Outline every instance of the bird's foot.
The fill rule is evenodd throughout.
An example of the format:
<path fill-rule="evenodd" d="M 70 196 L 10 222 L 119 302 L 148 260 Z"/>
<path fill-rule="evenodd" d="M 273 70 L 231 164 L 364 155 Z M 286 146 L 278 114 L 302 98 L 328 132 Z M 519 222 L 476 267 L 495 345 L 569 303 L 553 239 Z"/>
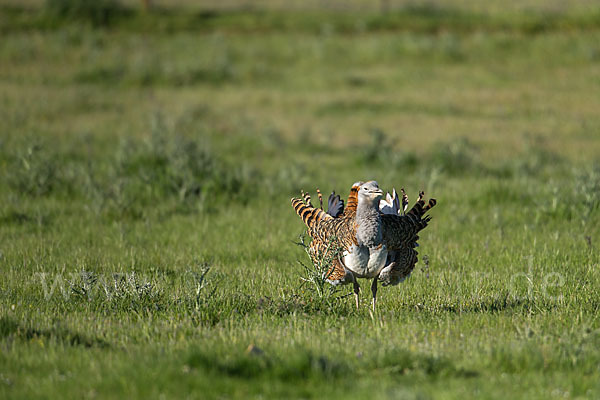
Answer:
<path fill-rule="evenodd" d="M 372 298 L 372 311 L 375 312 L 376 306 L 376 301 L 377 287 L 378 277 L 375 277 L 373 280 L 371 287 L 373 297 Z"/>
<path fill-rule="evenodd" d="M 356 282 L 356 278 L 354 278 L 353 287 L 354 285 L 354 294 L 356 305 L 357 311 L 359 308 L 359 299 L 360 287 L 357 281 Z"/>

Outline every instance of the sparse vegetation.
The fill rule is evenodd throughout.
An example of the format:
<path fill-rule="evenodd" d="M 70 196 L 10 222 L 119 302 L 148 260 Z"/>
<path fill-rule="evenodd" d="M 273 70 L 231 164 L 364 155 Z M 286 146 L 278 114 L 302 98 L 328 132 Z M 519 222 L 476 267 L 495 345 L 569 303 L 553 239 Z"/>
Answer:
<path fill-rule="evenodd" d="M 174 6 L 158 1 L 148 11 L 135 1 L 34 0 L 0 4 L 0 375 L 0 398 L 183 398 L 595 398 L 600 396 L 599 254 L 600 232 L 600 139 L 599 92 L 600 8 L 583 1 L 568 4 L 525 0 L 517 6 L 502 2 L 453 1 L 416 7 L 390 2 L 390 12 L 353 0 L 343 12 L 316 1 L 291 12 L 268 0 L 250 10 L 238 3 Z M 430 227 L 420 236 L 419 263 L 411 278 L 398 287 L 382 288 L 377 314 L 354 309 L 349 286 L 333 291 L 322 280 L 327 259 L 315 270 L 302 246 L 293 244 L 304 229 L 288 202 L 299 190 L 346 193 L 354 181 L 375 178 L 384 189 L 404 187 L 413 201 L 421 188 L 438 200 Z"/>
<path fill-rule="evenodd" d="M 308 257 L 308 261 L 299 260 L 301 285 L 302 293 L 306 293 L 305 300 L 309 302 L 311 307 L 327 312 L 339 313 L 343 308 L 340 301 L 347 296 L 342 294 L 339 286 L 332 286 L 327 281 L 330 277 L 333 271 L 333 263 L 336 254 L 339 254 L 340 246 L 338 242 L 334 240 L 329 244 L 322 254 L 311 254 L 309 246 L 305 241 L 306 237 L 302 235 L 299 242 L 297 244 L 302 247 Z"/>

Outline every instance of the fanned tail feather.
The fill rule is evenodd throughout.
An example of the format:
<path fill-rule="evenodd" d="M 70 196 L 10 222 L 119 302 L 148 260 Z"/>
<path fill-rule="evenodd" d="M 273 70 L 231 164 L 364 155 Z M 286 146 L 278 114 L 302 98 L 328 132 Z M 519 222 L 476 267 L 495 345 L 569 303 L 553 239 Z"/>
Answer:
<path fill-rule="evenodd" d="M 340 216 L 343 213 L 344 209 L 344 202 L 340 197 L 340 196 L 335 194 L 335 192 L 332 192 L 328 200 L 328 208 L 327 213 L 333 217 L 336 218 Z"/>
<path fill-rule="evenodd" d="M 384 225 L 388 234 L 386 246 L 390 249 L 386 262 L 386 266 L 380 273 L 379 278 L 382 282 L 383 286 L 391 285 L 395 285 L 406 279 L 412 272 L 418 260 L 418 253 L 415 248 L 418 247 L 419 232 L 426 228 L 431 219 L 429 215 L 424 214 L 436 205 L 436 199 L 429 199 L 425 205 L 424 193 L 420 192 L 417 201 L 411 209 L 404 216 L 396 217 L 385 215 L 382 216 Z M 404 203 L 405 194 L 402 190 Z"/>
<path fill-rule="evenodd" d="M 301 193 L 304 204 L 305 204 L 310 207 L 313 207 L 311 201 L 311 197 L 309 193 L 302 190 L 301 189 Z"/>
<path fill-rule="evenodd" d="M 313 229 L 317 226 L 318 222 L 323 220 L 333 218 L 324 211 L 305 204 L 301 199 L 297 198 L 292 198 L 291 201 L 293 207 L 296 212 L 302 219 L 306 226 Z"/>
<path fill-rule="evenodd" d="M 386 194 L 386 198 L 381 200 L 379 206 L 380 212 L 384 214 L 401 215 L 401 211 L 400 200 L 394 187 L 391 195 L 389 192 Z"/>
<path fill-rule="evenodd" d="M 321 193 L 319 189 L 318 188 L 316 189 L 319 200 L 320 205 L 320 209 L 323 210 L 323 198 Z"/>
<path fill-rule="evenodd" d="M 424 212 L 426 212 L 428 211 L 436 205 L 437 203 L 436 199 L 432 198 L 430 199 L 429 199 L 428 203 L 423 209 Z"/>
<path fill-rule="evenodd" d="M 402 215 L 405 215 L 409 202 L 409 200 L 404 188 L 401 188 L 402 198 Z"/>
<path fill-rule="evenodd" d="M 345 207 L 344 213 L 355 213 L 358 205 L 358 192 L 362 183 L 363 182 L 356 182 L 351 187 L 349 196 L 348 196 L 346 208 Z"/>
<path fill-rule="evenodd" d="M 411 209 L 406 215 L 415 217 L 421 219 L 425 213 L 435 206 L 437 203 L 436 199 L 433 198 L 429 200 L 427 205 L 425 205 L 425 201 L 423 199 L 425 193 L 421 190 L 417 201 Z"/>

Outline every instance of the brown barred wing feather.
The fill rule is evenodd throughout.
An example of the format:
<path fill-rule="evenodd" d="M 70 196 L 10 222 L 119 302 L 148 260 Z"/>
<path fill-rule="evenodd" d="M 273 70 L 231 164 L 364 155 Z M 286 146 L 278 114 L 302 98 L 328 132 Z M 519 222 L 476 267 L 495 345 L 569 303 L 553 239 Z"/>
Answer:
<path fill-rule="evenodd" d="M 293 207 L 297 214 L 301 217 L 303 221 L 306 225 L 311 231 L 318 229 L 318 225 L 325 220 L 330 220 L 334 218 L 329 215 L 321 209 L 315 208 L 309 205 L 305 204 L 302 199 L 296 198 L 292 198 L 291 201 Z"/>
<path fill-rule="evenodd" d="M 333 284 L 341 284 L 348 283 L 350 278 L 347 271 L 344 267 L 342 262 L 343 252 L 356 243 L 356 229 L 354 215 L 341 214 L 339 218 L 335 218 L 320 209 L 309 206 L 302 199 L 296 198 L 292 198 L 291 203 L 296 212 L 302 219 L 308 228 L 308 233 L 312 240 L 309 247 L 309 251 L 314 265 L 319 265 L 323 259 L 329 259 L 329 269 L 326 275 L 326 279 Z"/>
<path fill-rule="evenodd" d="M 355 216 L 358 204 L 358 192 L 363 182 L 357 182 L 352 185 L 350 191 L 349 196 L 347 200 L 346 208 L 344 210 L 344 214 L 348 216 Z"/>
<path fill-rule="evenodd" d="M 406 247 L 414 247 L 418 238 L 417 233 L 427 227 L 431 217 L 424 214 L 436 205 L 436 199 L 430 199 L 427 206 L 421 198 L 406 215 L 398 216 L 400 215 L 385 214 L 381 215 L 384 244 L 391 250 L 400 249 Z"/>
<path fill-rule="evenodd" d="M 417 242 L 419 238 L 418 233 L 426 227 L 431 219 L 431 217 L 424 214 L 436 205 L 436 199 L 430 199 L 426 205 L 421 192 L 419 199 L 410 211 L 404 215 L 382 214 L 382 224 L 383 240 L 389 251 L 386 266 L 380 273 L 379 280 L 382 281 L 384 286 L 391 285 L 395 285 L 403 281 L 409 276 L 418 260 L 418 253 L 415 248 L 418 246 Z"/>
<path fill-rule="evenodd" d="M 413 248 L 405 248 L 388 253 L 389 259 L 388 258 L 389 263 L 380 273 L 378 279 L 382 282 L 382 286 L 392 286 L 400 283 L 410 276 L 418 260 L 418 252 Z"/>

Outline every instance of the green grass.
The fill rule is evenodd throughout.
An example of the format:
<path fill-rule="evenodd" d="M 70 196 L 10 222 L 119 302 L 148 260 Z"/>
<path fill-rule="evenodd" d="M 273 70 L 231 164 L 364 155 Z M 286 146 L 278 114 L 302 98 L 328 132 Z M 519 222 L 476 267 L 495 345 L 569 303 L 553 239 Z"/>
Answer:
<path fill-rule="evenodd" d="M 585 13 L 578 6 L 560 13 L 534 6 L 526 15 L 511 7 L 482 10 L 470 2 L 459 1 L 444 8 L 401 8 L 388 15 L 348 10 L 344 13 L 286 12 L 278 8 L 198 10 L 179 8 L 145 15 L 129 7 L 107 24 L 94 24 L 84 17 L 52 15 L 44 8 L 0 8 L 0 255 L 0 398 L 90 397 L 313 398 L 594 398 L 600 396 L 599 254 L 600 232 L 600 32 L 596 7 Z M 362 307 L 356 312 L 347 286 L 330 297 L 319 295 L 299 278 L 309 258 L 296 242 L 304 230 L 288 201 L 301 190 L 346 193 L 354 181 L 376 178 L 384 189 L 404 187 L 413 201 L 419 188 L 438 200 L 430 226 L 421 234 L 420 261 L 411 278 L 398 287 L 380 289 L 377 314 L 369 315 L 367 282 L 363 282 Z M 251 344 L 261 350 L 246 353 Z"/>

